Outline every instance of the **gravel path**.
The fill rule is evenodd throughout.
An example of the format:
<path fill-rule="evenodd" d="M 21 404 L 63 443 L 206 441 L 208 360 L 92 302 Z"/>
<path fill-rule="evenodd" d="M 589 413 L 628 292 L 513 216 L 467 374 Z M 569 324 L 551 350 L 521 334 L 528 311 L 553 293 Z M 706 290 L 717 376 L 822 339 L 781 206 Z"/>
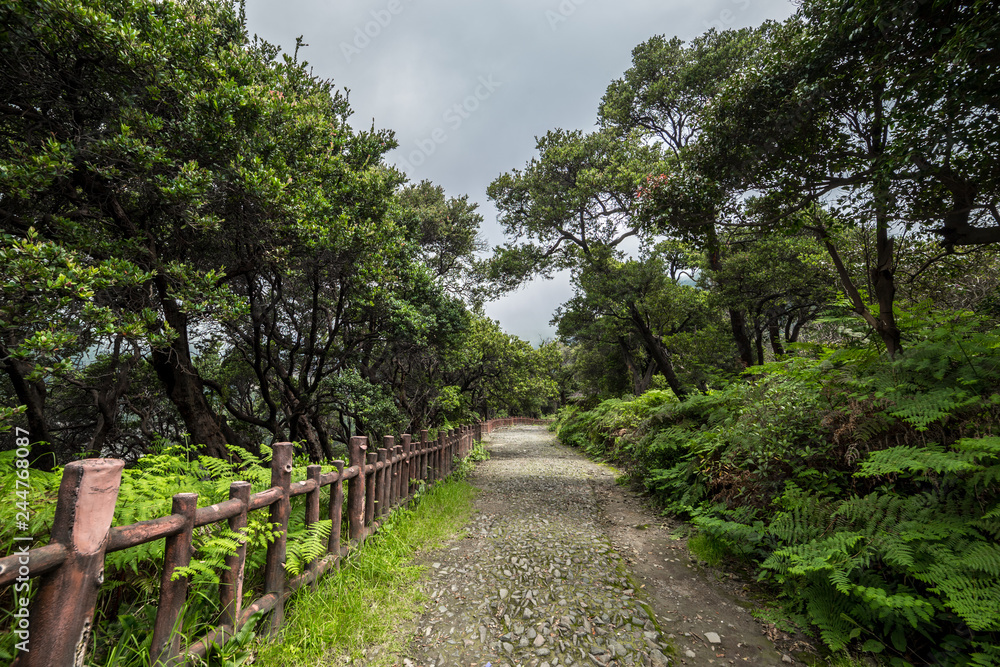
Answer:
<path fill-rule="evenodd" d="M 423 614 L 409 627 L 399 629 L 411 638 L 398 663 L 406 667 L 517 667 L 663 665 L 785 664 L 746 612 L 699 574 L 677 542 L 660 518 L 621 497 L 629 494 L 614 484 L 614 472 L 561 445 L 542 427 L 519 427 L 495 433 L 488 440 L 491 459 L 481 465 L 469 480 L 483 491 L 476 503 L 477 512 L 464 534 L 426 557 L 429 575 L 420 583 L 429 599 Z M 633 525 L 637 515 L 652 523 Z"/>

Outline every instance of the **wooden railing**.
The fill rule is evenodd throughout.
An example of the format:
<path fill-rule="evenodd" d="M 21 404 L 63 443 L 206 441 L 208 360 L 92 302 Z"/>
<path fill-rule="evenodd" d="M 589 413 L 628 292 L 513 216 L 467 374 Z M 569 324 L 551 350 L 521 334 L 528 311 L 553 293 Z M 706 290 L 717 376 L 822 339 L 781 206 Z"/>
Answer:
<path fill-rule="evenodd" d="M 455 459 L 463 458 L 482 435 L 505 427 L 546 422 L 507 417 L 439 433 L 438 439 L 431 442 L 425 429 L 417 442 L 405 433 L 398 442 L 386 435 L 377 451 L 368 451 L 367 437 L 352 437 L 348 446 L 348 462 L 334 461 L 335 471 L 323 473 L 319 465 L 307 466 L 307 480 L 291 484 L 293 445 L 285 442 L 273 446 L 270 488 L 253 494 L 249 481 L 232 482 L 228 501 L 197 508 L 197 493 L 176 493 L 169 516 L 111 528 L 124 462 L 116 459 L 90 459 L 67 464 L 62 477 L 49 545 L 0 558 L 0 587 L 38 577 L 38 590 L 25 619 L 14 619 L 14 630 L 31 639 L 26 652 L 18 652 L 14 667 L 64 667 L 83 664 L 90 636 L 99 588 L 103 582 L 105 554 L 162 539 L 166 540 L 159 600 L 150 650 L 150 663 L 155 666 L 185 665 L 205 655 L 212 642 L 221 644 L 257 612 L 271 612 L 267 632 L 273 632 L 283 621 L 284 602 L 295 590 L 314 581 L 377 530 L 393 507 L 407 502 L 420 481 L 432 484 L 451 475 Z M 224 521 L 237 533 L 247 526 L 249 512 L 269 508 L 269 522 L 283 527 L 266 551 L 263 596 L 242 609 L 246 546 L 227 558 L 220 574 L 220 625 L 193 644 L 182 648 L 178 626 L 187 595 L 188 578 L 172 576 L 176 568 L 189 566 L 193 553 L 193 529 Z M 284 569 L 291 497 L 306 495 L 305 525 L 320 521 L 320 495 L 329 486 L 329 518 L 333 522 L 325 557 L 307 564 L 302 575 L 287 580 Z M 341 545 L 341 524 L 346 518 L 349 544 Z"/>

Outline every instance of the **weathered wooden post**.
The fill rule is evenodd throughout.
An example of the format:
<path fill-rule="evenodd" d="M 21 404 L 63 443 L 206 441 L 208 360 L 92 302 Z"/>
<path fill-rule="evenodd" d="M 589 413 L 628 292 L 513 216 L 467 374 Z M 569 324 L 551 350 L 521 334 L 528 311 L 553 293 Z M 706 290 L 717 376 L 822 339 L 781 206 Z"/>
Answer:
<path fill-rule="evenodd" d="M 391 510 L 392 496 L 392 489 L 395 482 L 394 477 L 394 465 L 395 441 L 393 436 L 383 436 L 383 447 L 386 451 L 386 455 L 384 473 L 383 479 L 385 483 L 381 499 L 383 501 L 380 516 L 388 515 Z"/>
<path fill-rule="evenodd" d="M 284 608 L 282 600 L 285 584 L 285 566 L 289 517 L 290 513 L 290 496 L 291 474 L 293 466 L 293 445 L 289 443 L 278 443 L 273 446 L 271 486 L 281 488 L 282 496 L 270 506 L 269 522 L 280 526 L 280 532 L 273 542 L 268 545 L 264 573 L 265 594 L 276 593 L 278 600 L 271 614 L 267 635 L 272 636 L 283 622 Z"/>
<path fill-rule="evenodd" d="M 221 624 L 229 627 L 234 633 L 241 609 L 246 553 L 246 541 L 242 538 L 235 554 L 227 555 L 225 559 L 226 569 L 220 573 L 220 605 L 222 609 Z M 243 507 L 240 513 L 228 520 L 229 529 L 235 533 L 244 534 L 248 521 L 248 511 L 252 487 L 251 483 L 246 481 L 235 481 L 230 486 L 229 498 L 242 501 Z"/>
<path fill-rule="evenodd" d="M 367 438 L 363 436 L 352 436 L 349 442 L 349 462 L 351 467 L 357 467 L 358 475 L 349 481 L 348 492 L 348 506 L 349 538 L 355 546 L 364 540 L 364 526 L 366 490 L 365 486 L 366 478 L 365 456 L 367 447 Z"/>
<path fill-rule="evenodd" d="M 391 512 L 393 495 L 393 489 L 396 481 L 394 473 L 395 463 L 395 446 L 394 444 L 386 448 L 385 478 L 385 490 L 383 494 L 384 503 L 383 510 L 383 516 L 387 516 Z"/>
<path fill-rule="evenodd" d="M 365 526 L 370 526 L 374 518 L 377 478 L 376 463 L 379 455 L 377 451 L 367 453 L 366 478 Z"/>
<path fill-rule="evenodd" d="M 66 549 L 66 558 L 59 567 L 39 577 L 39 588 L 29 613 L 28 627 L 22 629 L 19 618 L 12 618 L 12 630 L 18 638 L 27 642 L 28 651 L 19 653 L 13 664 L 18 667 L 40 667 L 54 665 L 82 667 L 92 629 L 94 611 L 99 587 L 103 581 L 105 551 L 120 485 L 123 461 L 112 459 L 90 459 L 68 463 L 65 467 L 59 490 L 49 544 L 60 544 Z M 26 576 L 30 573 L 30 557 L 19 558 L 19 574 Z"/>
<path fill-rule="evenodd" d="M 401 469 L 400 494 L 400 500 L 403 505 L 408 501 L 411 491 L 411 481 L 413 477 L 413 446 L 411 434 L 401 434 L 403 460 Z"/>
<path fill-rule="evenodd" d="M 445 463 L 445 477 L 450 476 L 453 470 L 454 461 L 457 451 L 458 437 L 458 433 L 456 429 L 450 429 L 449 434 L 449 441 Z"/>
<path fill-rule="evenodd" d="M 336 459 L 333 463 L 337 470 L 337 480 L 330 485 L 329 517 L 332 525 L 328 545 L 328 552 L 338 556 L 338 568 L 341 551 L 341 532 L 342 528 L 344 495 L 343 494 L 343 480 L 344 462 Z"/>
<path fill-rule="evenodd" d="M 448 441 L 447 431 L 442 429 L 443 430 L 439 430 L 438 447 L 435 453 L 434 480 L 436 482 L 444 478 L 445 449 Z"/>
<path fill-rule="evenodd" d="M 194 493 L 181 493 L 173 496 L 171 514 L 184 516 L 184 523 L 180 532 L 165 538 L 164 568 L 162 573 L 158 608 L 154 624 L 150 649 L 150 662 L 154 667 L 180 665 L 179 659 L 181 634 L 181 614 L 185 603 L 189 577 L 180 576 L 175 580 L 173 576 L 175 569 L 189 566 L 193 552 L 192 539 L 198 495 Z"/>
<path fill-rule="evenodd" d="M 384 447 L 377 449 L 376 465 L 381 464 L 381 469 L 375 470 L 376 481 L 375 510 L 374 517 L 382 517 L 385 513 L 386 505 L 385 501 L 387 486 L 386 482 L 389 464 L 387 458 L 388 450 Z"/>
<path fill-rule="evenodd" d="M 397 444 L 394 449 L 396 463 L 394 467 L 394 481 L 392 495 L 393 495 L 392 506 L 395 507 L 400 503 L 403 473 L 405 463 L 402 444 Z"/>
<path fill-rule="evenodd" d="M 318 522 L 320 513 L 321 476 L 322 472 L 322 466 L 318 465 L 311 465 L 307 467 L 307 480 L 315 481 L 315 487 L 307 493 L 305 517 L 305 523 L 306 527 Z M 313 573 L 317 570 L 319 563 L 319 558 L 311 560 L 307 565 L 306 572 Z M 311 584 L 311 589 L 315 591 L 318 583 L 315 577 Z"/>
<path fill-rule="evenodd" d="M 427 449 L 429 445 L 428 439 L 429 437 L 429 431 L 423 428 L 420 432 L 421 443 L 420 441 L 420 453 L 418 459 L 419 463 L 418 468 L 418 479 L 425 481 L 428 480 L 428 466 Z"/>

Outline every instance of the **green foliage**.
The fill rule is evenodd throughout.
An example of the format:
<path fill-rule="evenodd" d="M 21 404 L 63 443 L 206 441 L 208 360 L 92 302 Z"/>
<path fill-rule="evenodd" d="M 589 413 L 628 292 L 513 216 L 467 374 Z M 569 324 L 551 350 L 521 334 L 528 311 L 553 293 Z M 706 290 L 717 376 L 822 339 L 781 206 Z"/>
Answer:
<path fill-rule="evenodd" d="M 112 525 L 123 525 L 170 515 L 172 494 L 196 492 L 200 508 L 227 500 L 231 481 L 250 480 L 253 493 L 270 487 L 269 447 L 262 458 L 231 446 L 232 461 L 197 455 L 193 447 L 168 444 L 124 470 Z M 158 594 L 164 551 L 163 539 L 109 554 L 105 558 L 105 580 L 99 595 L 95 653 L 106 658 L 109 664 L 133 664 L 148 647 L 141 637 L 153 620 L 146 612 L 151 598 Z M 224 522 L 196 530 L 194 540 L 195 555 L 189 567 L 176 569 L 174 577 L 189 577 L 189 599 L 182 626 L 186 637 L 195 637 L 213 628 L 219 615 L 217 586 L 225 557 L 234 554 L 241 543 L 248 545 L 244 588 L 247 598 L 259 596 L 267 545 L 277 534 L 264 511 L 249 514 L 247 527 L 242 534 L 233 533 Z M 328 519 L 308 528 L 304 527 L 305 495 L 292 499 L 286 566 L 288 576 L 299 574 L 305 562 L 325 554 L 327 541 L 332 527 Z M 50 473 L 31 471 L 32 532 L 37 546 L 47 541 L 62 469 Z M 13 494 L 16 467 L 12 465 L 14 451 L 0 453 L 1 474 L 0 491 Z M 10 551 L 16 524 L 12 516 L 0 538 Z M 292 481 L 306 480 L 305 464 L 293 467 Z M 5 632 L 0 640 L 0 651 L 9 651 L 11 634 Z M 324 472 L 335 469 L 326 465 Z"/>
<path fill-rule="evenodd" d="M 1000 369 L 995 354 L 1000 338 L 989 325 L 968 316 L 960 326 L 952 319 L 917 330 L 905 354 L 892 361 L 863 346 L 840 348 L 800 346 L 795 357 L 747 370 L 753 379 L 680 402 L 615 398 L 586 411 L 569 407 L 559 414 L 559 438 L 596 456 L 609 456 L 636 475 L 669 511 L 688 516 L 699 531 L 691 548 L 708 561 L 732 555 L 756 568 L 762 581 L 774 588 L 785 601 L 785 614 L 813 627 L 830 651 L 849 649 L 878 654 L 894 664 L 916 663 L 918 655 L 942 665 L 989 664 L 1000 648 L 1000 469 Z"/>

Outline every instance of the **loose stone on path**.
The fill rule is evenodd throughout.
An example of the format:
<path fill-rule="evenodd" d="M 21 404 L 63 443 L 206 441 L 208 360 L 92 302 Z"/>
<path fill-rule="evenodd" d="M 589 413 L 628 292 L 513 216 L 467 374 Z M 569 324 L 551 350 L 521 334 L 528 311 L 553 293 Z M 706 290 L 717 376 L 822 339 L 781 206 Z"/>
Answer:
<path fill-rule="evenodd" d="M 567 455 L 551 445 L 551 435 L 538 428 L 499 432 L 491 437 L 491 460 L 480 465 L 471 482 L 484 491 L 477 502 L 478 513 L 455 549 L 441 551 L 429 571 L 429 579 L 421 585 L 431 602 L 411 640 L 406 657 L 414 666 L 487 665 L 609 666 L 669 664 L 664 654 L 672 651 L 635 593 L 623 563 L 597 523 L 598 507 L 591 483 L 596 465 L 580 457 Z M 438 629 L 455 624 L 455 633 Z"/>
<path fill-rule="evenodd" d="M 766 646 L 767 656 L 749 645 L 761 642 L 759 628 L 714 622 L 723 633 L 707 630 L 703 604 L 717 604 L 712 616 L 726 606 L 688 564 L 669 557 L 671 546 L 663 546 L 657 556 L 665 563 L 677 563 L 672 576 L 654 582 L 660 591 L 655 601 L 633 566 L 645 558 L 630 545 L 621 546 L 621 530 L 636 524 L 635 512 L 625 511 L 615 496 L 623 493 L 607 470 L 561 445 L 542 427 L 520 427 L 491 434 L 489 444 L 491 459 L 479 465 L 469 481 L 483 490 L 476 502 L 476 513 L 463 535 L 427 556 L 427 577 L 419 583 L 428 602 L 406 637 L 408 644 L 395 663 L 411 667 L 665 667 L 672 664 L 693 667 L 736 664 L 781 665 L 781 656 Z M 647 517 L 638 522 L 643 536 L 651 536 Z M 664 607 L 663 584 L 675 595 Z M 629 515 L 633 524 L 624 524 L 618 514 Z"/>

